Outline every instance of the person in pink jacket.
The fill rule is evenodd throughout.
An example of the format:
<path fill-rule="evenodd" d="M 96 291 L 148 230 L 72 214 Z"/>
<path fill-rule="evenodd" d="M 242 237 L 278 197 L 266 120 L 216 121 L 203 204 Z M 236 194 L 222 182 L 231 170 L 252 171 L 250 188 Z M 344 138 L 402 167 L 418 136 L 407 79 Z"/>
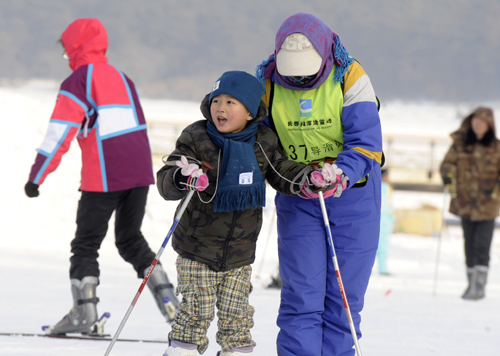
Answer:
<path fill-rule="evenodd" d="M 38 151 L 24 190 L 28 197 L 38 197 L 39 189 L 49 174 L 57 169 L 62 157 L 68 150 L 72 141 L 76 137 L 82 153 L 81 192 L 76 219 L 77 227 L 75 236 L 71 243 L 70 276 L 74 307 L 56 324 L 44 329 L 53 334 L 75 333 L 89 334 L 102 332 L 102 328 L 98 322 L 96 288 L 99 283 L 98 251 L 106 234 L 111 216 L 115 211 L 115 243 L 122 258 L 132 264 L 139 278 L 143 278 L 155 256 L 141 232 L 149 186 L 154 183 L 152 159 L 144 114 L 133 82 L 121 71 L 109 63 L 106 54 L 108 39 L 105 27 L 96 19 L 78 19 L 71 23 L 62 34 L 61 41 L 65 51 L 63 57 L 69 59 L 69 65 L 73 72 L 61 85 L 46 135 Z M 148 284 L 162 313 L 169 322 L 173 319 L 178 303 L 172 285 L 161 266 L 156 266 Z"/>

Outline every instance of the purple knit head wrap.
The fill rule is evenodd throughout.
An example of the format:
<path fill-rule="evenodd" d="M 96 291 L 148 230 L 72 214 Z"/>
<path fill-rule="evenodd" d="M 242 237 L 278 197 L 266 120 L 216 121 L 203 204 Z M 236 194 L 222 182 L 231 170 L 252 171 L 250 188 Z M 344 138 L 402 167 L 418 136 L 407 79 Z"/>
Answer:
<path fill-rule="evenodd" d="M 277 32 L 275 42 L 275 49 L 273 54 L 261 64 L 257 66 L 256 75 L 261 81 L 271 78 L 272 81 L 286 88 L 294 90 L 308 90 L 316 88 L 324 82 L 328 77 L 335 64 L 334 82 L 342 82 L 345 72 L 354 60 L 341 43 L 339 36 L 332 31 L 323 21 L 313 15 L 305 13 L 297 13 L 287 18 L 283 23 Z M 279 74 L 276 68 L 276 56 L 286 38 L 293 33 L 300 33 L 306 36 L 311 42 L 322 58 L 322 62 L 321 67 L 315 79 L 305 85 L 297 86 Z"/>

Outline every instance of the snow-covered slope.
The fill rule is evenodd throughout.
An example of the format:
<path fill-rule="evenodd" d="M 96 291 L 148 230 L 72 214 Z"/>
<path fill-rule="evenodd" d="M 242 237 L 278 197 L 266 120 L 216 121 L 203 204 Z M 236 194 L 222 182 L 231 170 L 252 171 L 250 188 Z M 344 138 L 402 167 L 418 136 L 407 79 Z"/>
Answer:
<path fill-rule="evenodd" d="M 42 140 L 58 87 L 50 83 L 36 82 L 27 87 L 13 88 L 0 88 L 0 105 L 4 124 L 0 133 L 1 160 L 0 197 L 2 202 L 0 252 L 0 332 L 41 333 L 40 326 L 57 322 L 71 307 L 70 287 L 68 278 L 69 258 L 69 245 L 74 233 L 79 179 L 80 157 L 76 143 L 64 158 L 58 170 L 50 176 L 40 189 L 41 195 L 35 199 L 27 199 L 23 190 L 37 147 Z M 436 261 L 439 239 L 414 235 L 394 234 L 391 239 L 388 264 L 392 277 L 379 276 L 375 267 L 367 295 L 362 325 L 363 334 L 360 343 L 363 354 L 369 356 L 411 356 L 434 355 L 444 356 L 497 355 L 500 345 L 500 241 L 497 230 L 492 249 L 491 269 L 486 299 L 478 302 L 466 302 L 460 299 L 465 282 L 461 232 L 457 226 L 443 230 L 438 265 L 437 290 L 435 283 Z M 250 299 L 256 310 L 253 336 L 257 343 L 256 356 L 276 356 L 275 340 L 278 329 L 275 323 L 279 301 L 279 291 L 264 288 L 277 265 L 276 235 L 273 226 L 273 192 L 269 189 L 263 229 L 259 240 L 257 259 L 254 265 L 254 290 Z M 118 256 L 111 233 L 105 240 L 100 253 L 101 284 L 98 288 L 99 312 L 109 311 L 112 315 L 104 330 L 114 335 L 141 282 L 135 276 L 133 269 Z M 457 127 L 456 108 L 444 105 L 395 103 L 386 105 L 383 120 L 384 130 L 397 132 L 431 125 L 444 136 Z M 109 342 L 0 336 L 0 356 L 66 356 L 103 355 Z M 148 290 L 144 290 L 121 334 L 125 337 L 167 340 L 168 326 L 158 311 Z M 157 193 L 155 187 L 151 187 L 143 230 L 154 252 L 159 249 L 171 225 L 176 203 L 163 201 Z M 159 117 L 184 106 L 191 114 L 179 115 L 180 124 L 196 120 L 196 103 L 157 102 L 144 100 L 146 117 Z M 131 356 L 161 356 L 167 345 L 160 344 L 119 342 L 115 345 L 110 355 Z M 442 208 L 443 202 L 442 194 L 425 194 L 395 191 L 394 207 L 418 206 L 423 202 Z M 169 245 L 162 256 L 162 262 L 172 280 L 176 281 L 174 262 L 176 256 Z M 210 330 L 211 345 L 205 355 L 214 355 L 219 349 L 215 342 L 215 320 Z M 438 124 L 438 118 L 447 118 L 448 124 Z M 155 158 L 156 169 L 162 165 L 160 159 Z M 425 120 L 422 115 L 423 111 L 430 114 Z"/>

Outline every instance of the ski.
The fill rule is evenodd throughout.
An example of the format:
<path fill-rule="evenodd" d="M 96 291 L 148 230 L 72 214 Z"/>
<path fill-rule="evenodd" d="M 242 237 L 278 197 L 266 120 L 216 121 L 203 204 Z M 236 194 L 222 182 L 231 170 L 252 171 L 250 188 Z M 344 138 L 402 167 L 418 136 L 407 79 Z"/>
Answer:
<path fill-rule="evenodd" d="M 106 341 L 110 341 L 113 339 L 108 335 L 89 335 L 67 334 L 55 334 L 33 333 L 5 332 L 0 332 L 0 336 L 21 337 L 43 337 L 59 339 L 65 339 L 88 340 Z M 168 340 L 137 339 L 135 338 L 118 338 L 117 341 L 124 342 L 132 342 L 155 343 L 168 343 Z"/>
<path fill-rule="evenodd" d="M 104 333 L 104 325 L 110 317 L 110 313 L 109 312 L 105 312 L 90 328 L 91 332 L 89 334 L 85 334 L 85 335 L 102 337 L 103 336 L 110 336 L 105 334 Z M 43 325 L 45 326 L 42 326 L 42 330 L 48 334 L 50 334 L 54 335 L 54 326 L 47 325 Z M 67 318 L 68 316 L 64 317 Z"/>
<path fill-rule="evenodd" d="M 110 318 L 110 312 L 105 312 L 91 327 L 92 332 L 88 334 L 69 333 L 67 334 L 52 334 L 53 326 L 42 326 L 42 330 L 47 333 L 27 333 L 5 332 L 0 332 L 0 336 L 25 337 L 42 337 L 62 339 L 85 340 L 107 341 L 111 341 L 112 339 L 109 334 L 105 334 L 103 330 L 105 322 Z M 128 342 L 159 343 L 168 343 L 167 340 L 138 339 L 132 338 L 120 338 L 115 341 Z"/>

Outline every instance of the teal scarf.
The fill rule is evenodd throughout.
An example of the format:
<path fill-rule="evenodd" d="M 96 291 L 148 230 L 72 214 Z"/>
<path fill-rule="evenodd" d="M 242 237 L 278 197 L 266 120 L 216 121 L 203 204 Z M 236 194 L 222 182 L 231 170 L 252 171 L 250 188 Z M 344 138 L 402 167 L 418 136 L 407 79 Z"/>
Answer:
<path fill-rule="evenodd" d="M 217 192 L 214 203 L 214 212 L 228 212 L 238 210 L 244 210 L 251 206 L 255 208 L 265 206 L 265 181 L 263 177 L 253 150 L 253 146 L 256 140 L 256 135 L 258 127 L 258 123 L 251 123 L 242 131 L 235 133 L 220 133 L 217 129 L 214 124 L 209 121 L 207 124 L 207 133 L 216 146 L 222 149 L 223 153 Z"/>

